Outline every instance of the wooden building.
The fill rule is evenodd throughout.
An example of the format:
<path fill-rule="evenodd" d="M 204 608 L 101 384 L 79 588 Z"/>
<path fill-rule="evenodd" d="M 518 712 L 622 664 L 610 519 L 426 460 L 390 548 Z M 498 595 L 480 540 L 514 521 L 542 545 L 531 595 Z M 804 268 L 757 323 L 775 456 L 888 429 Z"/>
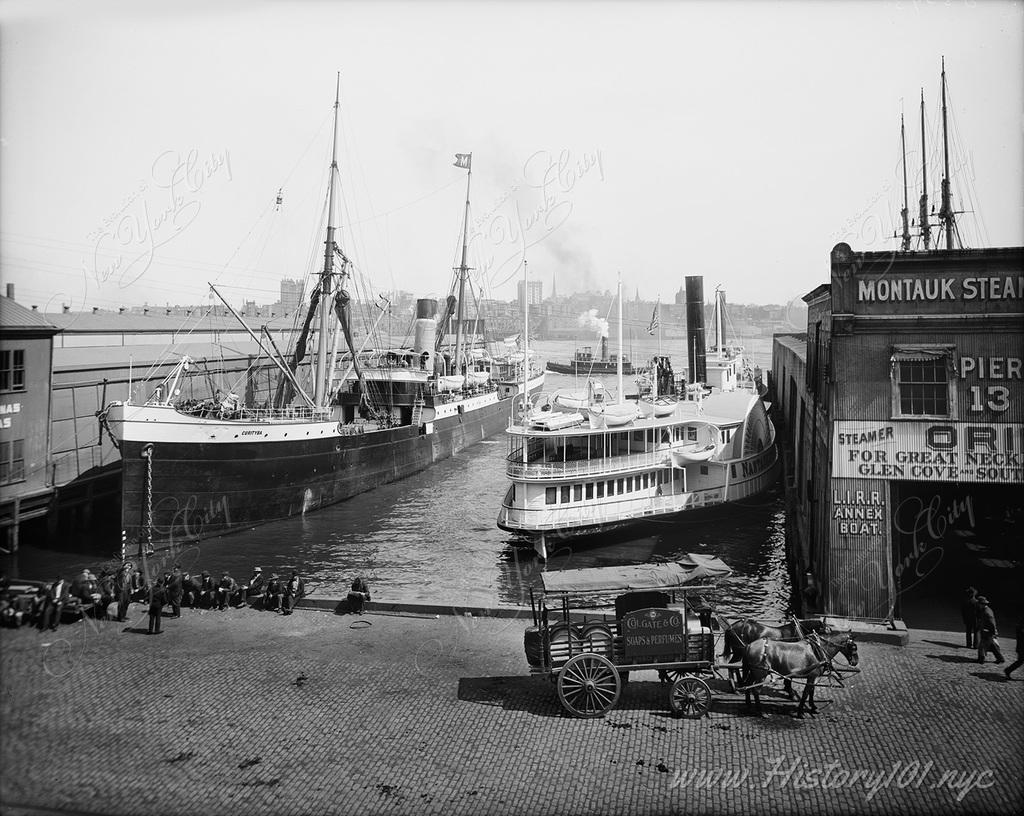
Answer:
<path fill-rule="evenodd" d="M 958 622 L 961 591 L 971 584 L 988 596 L 1008 628 L 1024 606 L 1018 587 L 1024 584 L 1024 371 L 1024 248 L 857 253 L 840 243 L 831 252 L 831 280 L 804 296 L 808 306 L 807 333 L 776 336 L 773 351 L 773 382 L 787 442 L 787 494 L 791 511 L 790 546 L 804 581 L 804 594 L 821 612 L 864 619 Z"/>

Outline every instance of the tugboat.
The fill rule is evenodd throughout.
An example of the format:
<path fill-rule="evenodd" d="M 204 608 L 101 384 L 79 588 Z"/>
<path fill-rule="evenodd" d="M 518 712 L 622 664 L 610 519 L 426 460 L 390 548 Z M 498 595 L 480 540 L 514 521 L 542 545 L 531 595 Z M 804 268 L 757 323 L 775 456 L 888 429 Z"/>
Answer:
<path fill-rule="evenodd" d="M 634 368 L 628 356 L 621 354 L 613 354 L 609 356 L 607 346 L 607 337 L 601 336 L 601 351 L 600 358 L 594 358 L 592 347 L 588 346 L 577 349 L 572 360 L 566 363 L 547 361 L 547 370 L 556 373 L 587 377 L 617 374 L 619 361 L 621 356 L 623 374 L 628 376 L 634 374 Z"/>

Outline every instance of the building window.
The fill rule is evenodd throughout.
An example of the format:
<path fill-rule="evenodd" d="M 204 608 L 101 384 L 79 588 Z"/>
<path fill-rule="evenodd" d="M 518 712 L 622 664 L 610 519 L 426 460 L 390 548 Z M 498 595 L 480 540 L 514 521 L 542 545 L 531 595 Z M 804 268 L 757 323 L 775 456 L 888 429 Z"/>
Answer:
<path fill-rule="evenodd" d="M 570 487 L 567 485 L 561 487 L 561 503 L 570 503 Z"/>
<path fill-rule="evenodd" d="M 898 417 L 937 417 L 952 418 L 953 392 L 956 372 L 953 365 L 952 347 L 918 346 L 914 347 L 896 347 L 891 359 L 891 371 L 893 398 L 893 416 Z"/>
<path fill-rule="evenodd" d="M 582 501 L 583 495 L 582 486 L 581 484 L 577 484 L 573 486 L 573 501 Z"/>
<path fill-rule="evenodd" d="M 21 392 L 25 391 L 24 350 L 19 349 L 13 350 L 0 350 L 0 391 L 10 391 Z"/>
<path fill-rule="evenodd" d="M 605 482 L 597 482 L 596 489 L 597 487 L 596 496 L 599 500 L 605 496 Z"/>
<path fill-rule="evenodd" d="M 547 487 L 545 491 L 545 503 L 548 505 L 552 505 L 557 503 L 557 487 Z"/>
<path fill-rule="evenodd" d="M 610 479 L 607 483 L 607 496 L 615 496 L 615 481 Z"/>
<path fill-rule="evenodd" d="M 594 485 L 595 484 L 591 483 L 586 484 L 585 493 L 586 499 L 594 499 Z"/>
<path fill-rule="evenodd" d="M 4 484 L 21 481 L 25 479 L 24 466 L 24 455 L 23 451 L 24 439 L 0 441 L 0 484 Z"/>
<path fill-rule="evenodd" d="M 622 478 L 617 479 L 616 493 L 620 495 L 623 493 L 624 485 L 624 479 Z"/>

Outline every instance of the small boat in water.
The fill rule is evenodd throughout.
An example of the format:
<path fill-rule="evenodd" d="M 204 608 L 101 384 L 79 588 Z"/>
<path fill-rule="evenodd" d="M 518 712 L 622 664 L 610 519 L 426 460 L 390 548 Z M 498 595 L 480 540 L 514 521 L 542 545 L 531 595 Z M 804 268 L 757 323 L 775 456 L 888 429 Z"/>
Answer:
<path fill-rule="evenodd" d="M 592 347 L 588 346 L 577 349 L 572 360 L 567 363 L 547 361 L 547 370 L 556 373 L 587 377 L 617 374 L 621 356 L 623 374 L 630 376 L 635 373 L 634 368 L 628 356 L 612 354 L 608 354 L 606 337 L 601 337 L 601 352 L 599 357 L 594 356 Z"/>

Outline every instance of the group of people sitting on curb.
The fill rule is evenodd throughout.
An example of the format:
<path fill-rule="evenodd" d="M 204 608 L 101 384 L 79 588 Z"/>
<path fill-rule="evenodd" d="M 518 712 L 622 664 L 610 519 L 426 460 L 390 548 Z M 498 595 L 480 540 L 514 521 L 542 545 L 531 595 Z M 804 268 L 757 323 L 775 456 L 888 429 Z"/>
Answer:
<path fill-rule="evenodd" d="M 178 564 L 151 584 L 132 562 L 126 561 L 115 573 L 105 569 L 98 577 L 87 569 L 70 582 L 59 574 L 52 583 L 41 585 L 29 599 L 13 591 L 6 576 L 0 577 L 0 623 L 6 626 L 36 625 L 40 630 L 55 630 L 66 616 L 78 617 L 86 614 L 96 618 L 112 617 L 125 622 L 131 602 L 143 602 L 149 607 L 149 633 L 159 633 L 163 607 L 171 606 L 171 617 L 181 617 L 181 607 L 222 610 L 229 606 L 261 608 L 287 615 L 291 614 L 297 601 L 305 595 L 305 582 L 294 570 L 286 581 L 274 573 L 266 580 L 261 568 L 256 566 L 248 582 L 240 585 L 225 571 L 218 580 L 206 570 L 196 576 L 183 572 Z"/>

